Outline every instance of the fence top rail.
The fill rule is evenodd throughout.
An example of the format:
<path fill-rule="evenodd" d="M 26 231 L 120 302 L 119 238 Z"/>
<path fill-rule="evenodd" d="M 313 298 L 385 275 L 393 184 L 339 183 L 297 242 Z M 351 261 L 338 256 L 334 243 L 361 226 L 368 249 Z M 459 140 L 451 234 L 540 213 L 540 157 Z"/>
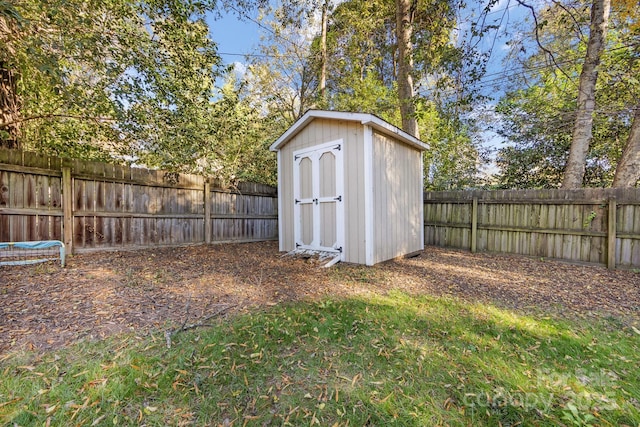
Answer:
<path fill-rule="evenodd" d="M 490 205 L 488 204 L 500 205 L 581 205 L 605 207 L 611 200 L 615 200 L 618 205 L 640 205 L 640 199 L 632 200 L 619 200 L 615 198 L 598 198 L 596 199 L 575 200 L 565 199 L 489 199 L 478 199 L 478 205 Z M 424 199 L 424 205 L 451 204 L 463 204 L 470 205 L 474 199 L 457 199 L 452 198 L 448 199 Z"/>
<path fill-rule="evenodd" d="M 266 184 L 240 182 L 234 186 L 226 186 L 220 181 L 193 174 L 177 173 L 116 164 L 57 158 L 18 150 L 0 149 L 0 171 L 33 174 L 37 175 L 62 176 L 61 168 L 69 168 L 74 179 L 101 181 L 107 182 L 130 183 L 136 185 L 152 186 L 183 189 L 202 189 L 207 181 L 212 192 L 223 192 L 236 194 L 277 197 L 277 188 Z"/>
<path fill-rule="evenodd" d="M 558 203 L 567 204 L 571 203 L 578 204 L 598 204 L 613 199 L 622 204 L 633 204 L 640 203 L 640 188 L 586 188 L 574 190 L 554 189 L 528 190 L 478 190 L 444 191 L 437 192 L 433 191 L 424 192 L 424 203 L 444 202 L 453 203 L 469 203 L 476 197 L 480 203 Z"/>

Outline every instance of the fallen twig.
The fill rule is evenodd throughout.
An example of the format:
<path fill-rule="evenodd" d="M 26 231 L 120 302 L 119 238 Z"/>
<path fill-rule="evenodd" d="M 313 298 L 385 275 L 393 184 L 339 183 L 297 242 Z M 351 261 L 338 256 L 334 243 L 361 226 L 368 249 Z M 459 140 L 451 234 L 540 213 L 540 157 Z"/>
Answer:
<path fill-rule="evenodd" d="M 193 329 L 200 327 L 211 326 L 207 322 L 213 318 L 218 316 L 231 308 L 235 307 L 235 304 L 215 304 L 222 307 L 213 313 L 209 315 L 202 318 L 200 322 L 194 323 L 187 325 L 186 321 L 179 327 L 175 329 L 165 331 L 165 337 L 167 348 L 171 348 L 172 342 L 172 337 L 181 332 Z"/>

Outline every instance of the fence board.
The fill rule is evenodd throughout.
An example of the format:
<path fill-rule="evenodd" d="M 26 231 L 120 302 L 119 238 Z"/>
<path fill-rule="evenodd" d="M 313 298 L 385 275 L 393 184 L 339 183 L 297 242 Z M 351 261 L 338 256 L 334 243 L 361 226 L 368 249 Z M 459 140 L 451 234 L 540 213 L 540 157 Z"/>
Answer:
<path fill-rule="evenodd" d="M 159 171 L 93 162 L 66 161 L 56 158 L 22 153 L 14 150 L 0 150 L 0 241 L 63 239 L 62 168 L 65 164 L 71 171 L 71 191 L 69 195 L 72 231 L 69 237 L 75 251 L 192 244 L 206 242 L 205 223 L 210 224 L 210 242 L 271 240 L 277 238 L 277 194 L 275 188 L 260 184 L 240 183 L 236 190 L 223 189 L 213 183 L 209 185 L 209 208 L 205 210 L 205 178 L 196 175 L 172 174 Z"/>
<path fill-rule="evenodd" d="M 640 268 L 640 189 L 597 189 L 557 190 L 523 190 L 440 192 L 424 192 L 425 244 L 470 249 L 474 243 L 477 251 L 504 252 L 601 264 L 607 264 L 609 200 L 616 199 L 615 262 L 617 266 Z M 473 220 L 471 210 L 473 197 L 478 199 L 476 242 L 470 242 L 470 234 Z"/>

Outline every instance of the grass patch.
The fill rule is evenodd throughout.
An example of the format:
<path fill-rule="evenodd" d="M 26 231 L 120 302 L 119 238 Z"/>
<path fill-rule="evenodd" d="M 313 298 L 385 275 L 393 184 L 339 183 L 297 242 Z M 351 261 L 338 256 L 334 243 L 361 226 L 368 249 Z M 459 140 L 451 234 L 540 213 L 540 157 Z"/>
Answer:
<path fill-rule="evenodd" d="M 37 358 L 13 355 L 0 362 L 0 423 L 14 425 L 236 425 L 393 425 L 412 426 L 435 425 L 640 425 L 640 380 L 637 366 L 640 338 L 633 330 L 611 328 L 610 323 L 573 322 L 527 317 L 493 307 L 444 298 L 417 297 L 397 294 L 315 303 L 299 303 L 237 317 L 220 325 L 175 336 L 172 348 L 167 350 L 163 336 L 113 338 L 97 343 L 86 343 Z"/>

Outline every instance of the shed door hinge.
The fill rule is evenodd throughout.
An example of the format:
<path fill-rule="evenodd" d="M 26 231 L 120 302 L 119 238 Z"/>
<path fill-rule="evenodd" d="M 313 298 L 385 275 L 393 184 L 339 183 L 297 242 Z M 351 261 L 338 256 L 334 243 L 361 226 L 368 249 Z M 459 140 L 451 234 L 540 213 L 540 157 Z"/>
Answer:
<path fill-rule="evenodd" d="M 338 201 L 342 201 L 342 197 L 341 195 L 339 196 L 334 198 L 334 200 Z"/>

